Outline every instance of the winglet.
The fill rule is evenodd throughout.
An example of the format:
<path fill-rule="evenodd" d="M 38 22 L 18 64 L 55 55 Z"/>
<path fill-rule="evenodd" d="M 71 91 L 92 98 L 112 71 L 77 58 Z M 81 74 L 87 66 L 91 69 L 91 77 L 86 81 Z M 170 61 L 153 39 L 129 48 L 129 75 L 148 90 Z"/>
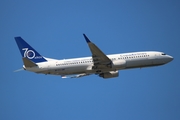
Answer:
<path fill-rule="evenodd" d="M 83 34 L 84 37 L 87 43 L 91 42 L 85 34 Z"/>

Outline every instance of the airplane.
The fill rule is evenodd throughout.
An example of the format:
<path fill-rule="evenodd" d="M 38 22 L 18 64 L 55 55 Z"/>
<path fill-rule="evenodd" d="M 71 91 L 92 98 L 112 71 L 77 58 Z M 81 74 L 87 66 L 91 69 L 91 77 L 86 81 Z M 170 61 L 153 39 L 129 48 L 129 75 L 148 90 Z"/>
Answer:
<path fill-rule="evenodd" d="M 33 72 L 38 73 L 49 75 L 49 74 L 54 75 L 58 75 L 62 77 L 63 78 L 77 78 L 94 74 L 106 79 L 109 78 L 119 77 L 119 70 L 129 69 L 136 68 L 140 68 L 156 66 L 163 65 L 173 60 L 173 57 L 164 53 L 165 52 L 153 51 L 148 51 L 136 52 L 124 53 L 107 55 L 101 50 L 84 34 L 83 35 L 90 49 L 92 56 L 88 57 L 75 58 L 67 59 L 63 59 L 61 60 L 49 58 L 43 56 L 39 53 L 25 41 L 20 37 L 15 37 L 15 40 L 22 56 L 23 64 L 24 62 L 23 69 L 25 70 Z"/>

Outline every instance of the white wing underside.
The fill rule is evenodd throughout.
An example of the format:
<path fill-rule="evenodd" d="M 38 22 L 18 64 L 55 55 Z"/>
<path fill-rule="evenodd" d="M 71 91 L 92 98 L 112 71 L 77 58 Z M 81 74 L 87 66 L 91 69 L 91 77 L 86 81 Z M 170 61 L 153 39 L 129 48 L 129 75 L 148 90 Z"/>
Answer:
<path fill-rule="evenodd" d="M 92 74 L 90 74 L 83 73 L 81 74 L 70 76 L 71 75 L 67 76 L 65 75 L 60 77 L 64 78 L 78 78 L 90 75 Z"/>

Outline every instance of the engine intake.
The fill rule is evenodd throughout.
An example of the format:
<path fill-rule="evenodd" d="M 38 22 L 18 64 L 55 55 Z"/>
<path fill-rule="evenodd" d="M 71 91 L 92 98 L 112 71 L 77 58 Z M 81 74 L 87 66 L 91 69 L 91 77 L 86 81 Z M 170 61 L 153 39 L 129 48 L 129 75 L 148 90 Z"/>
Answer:
<path fill-rule="evenodd" d="M 119 72 L 117 71 L 112 71 L 108 72 L 99 74 L 100 77 L 105 78 L 109 78 L 118 77 L 119 76 Z"/>

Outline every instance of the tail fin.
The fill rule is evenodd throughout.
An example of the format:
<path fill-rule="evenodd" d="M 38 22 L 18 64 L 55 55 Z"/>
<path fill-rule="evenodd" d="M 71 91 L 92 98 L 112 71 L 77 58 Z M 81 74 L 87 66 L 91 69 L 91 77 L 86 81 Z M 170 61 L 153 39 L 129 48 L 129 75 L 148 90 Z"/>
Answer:
<path fill-rule="evenodd" d="M 42 56 L 33 48 L 26 42 L 20 37 L 15 37 L 15 39 L 20 51 L 23 58 L 26 58 L 31 61 L 35 63 L 43 62 L 48 61 Z"/>

